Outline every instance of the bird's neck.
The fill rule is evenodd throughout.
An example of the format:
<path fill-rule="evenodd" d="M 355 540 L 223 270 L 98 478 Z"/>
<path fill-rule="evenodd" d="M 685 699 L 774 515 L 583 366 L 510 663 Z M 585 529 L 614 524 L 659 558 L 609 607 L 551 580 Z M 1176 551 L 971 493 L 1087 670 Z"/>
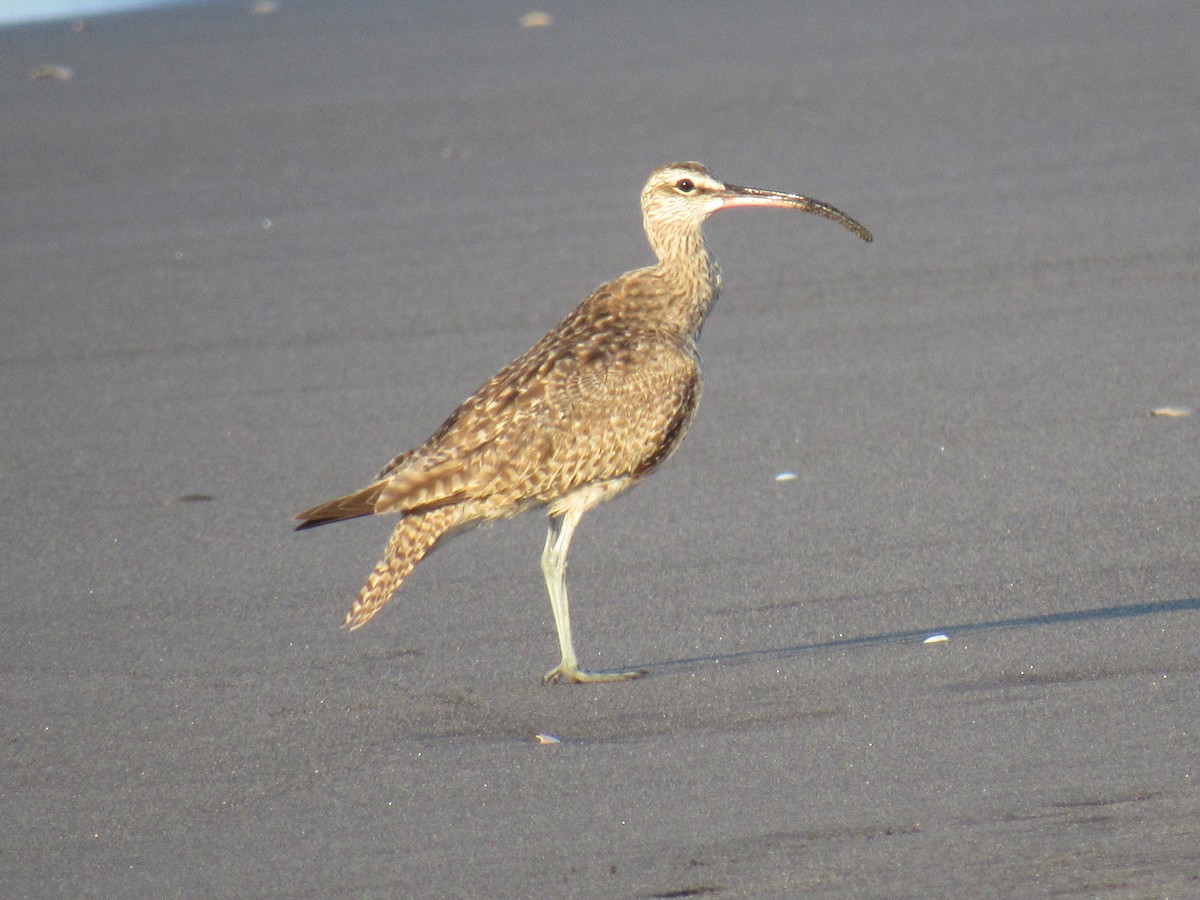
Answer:
<path fill-rule="evenodd" d="M 705 317 L 717 299 L 721 285 L 720 270 L 716 259 L 707 251 L 700 233 L 688 235 L 676 235 L 674 240 L 668 243 L 651 242 L 660 259 L 653 269 L 665 286 L 663 299 L 667 301 L 670 310 L 663 310 L 663 314 L 678 328 L 693 339 L 698 339 Z"/>

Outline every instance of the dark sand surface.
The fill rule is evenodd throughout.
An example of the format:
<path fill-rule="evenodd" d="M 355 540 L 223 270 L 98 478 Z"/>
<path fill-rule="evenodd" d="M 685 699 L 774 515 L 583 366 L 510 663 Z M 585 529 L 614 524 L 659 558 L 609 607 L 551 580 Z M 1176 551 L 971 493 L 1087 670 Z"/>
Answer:
<path fill-rule="evenodd" d="M 1200 7 L 1184 2 L 834 3 L 555 3 L 550 28 L 522 28 L 520 3 L 285 2 L 274 15 L 227 3 L 0 32 L 1 545 L 0 894 L 6 897 L 1200 897 L 1200 416 L 1152 417 L 1155 407 L 1200 408 Z M 678 158 L 702 160 L 731 181 L 813 194 L 860 218 L 877 236 L 869 247 L 826 220 L 765 210 L 724 212 L 707 231 L 726 273 L 726 291 L 705 332 L 706 394 L 689 440 L 653 480 L 585 518 L 572 554 L 572 602 L 584 666 L 648 666 L 651 676 L 626 685 L 540 686 L 558 651 L 538 566 L 544 522 L 537 514 L 458 538 L 425 562 L 371 626 L 351 635 L 337 627 L 391 527 L 366 520 L 296 535 L 292 513 L 363 484 L 393 453 L 422 441 L 452 407 L 604 280 L 648 260 L 635 204 L 647 172 Z M 47 62 L 71 67 L 70 81 L 29 80 L 28 71 Z"/>

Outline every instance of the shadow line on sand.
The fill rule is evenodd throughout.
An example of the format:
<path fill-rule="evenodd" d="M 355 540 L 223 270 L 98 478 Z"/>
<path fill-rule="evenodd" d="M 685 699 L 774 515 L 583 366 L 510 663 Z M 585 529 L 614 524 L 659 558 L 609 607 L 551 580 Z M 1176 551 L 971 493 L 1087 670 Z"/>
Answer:
<path fill-rule="evenodd" d="M 748 650 L 713 656 L 701 656 L 646 663 L 645 667 L 651 675 L 710 666 L 745 664 L 764 661 L 788 659 L 819 651 L 841 648 L 865 647 L 922 640 L 934 635 L 949 636 L 994 630 L 1049 626 L 1092 621 L 1130 618 L 1200 610 L 1200 597 L 1145 603 L 1129 604 L 955 625 L 921 628 L 760 650 Z"/>

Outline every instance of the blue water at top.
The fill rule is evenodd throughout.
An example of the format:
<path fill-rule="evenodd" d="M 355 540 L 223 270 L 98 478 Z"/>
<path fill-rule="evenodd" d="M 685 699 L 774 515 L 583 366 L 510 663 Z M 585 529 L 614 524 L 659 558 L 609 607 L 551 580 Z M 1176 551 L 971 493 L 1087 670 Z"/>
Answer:
<path fill-rule="evenodd" d="M 0 0 L 0 26 L 22 24 L 63 19 L 72 19 L 112 12 L 128 11 L 172 4 L 172 0 Z"/>

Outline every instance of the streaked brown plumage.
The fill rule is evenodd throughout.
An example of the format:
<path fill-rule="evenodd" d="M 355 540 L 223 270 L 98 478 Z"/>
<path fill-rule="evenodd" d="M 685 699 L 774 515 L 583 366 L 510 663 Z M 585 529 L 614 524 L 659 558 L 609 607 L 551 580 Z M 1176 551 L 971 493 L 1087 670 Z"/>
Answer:
<path fill-rule="evenodd" d="M 525 354 L 507 365 L 460 406 L 425 444 L 395 457 L 366 488 L 299 513 L 300 529 L 371 514 L 400 514 L 384 555 L 358 595 L 343 624 L 358 629 L 377 613 L 416 565 L 442 538 L 485 521 L 512 516 L 534 507 L 546 507 L 551 520 L 542 562 L 563 658 L 544 680 L 595 681 L 637 677 L 641 670 L 597 673 L 579 669 L 572 641 L 565 581 L 566 553 L 582 513 L 639 482 L 675 451 L 692 420 L 700 394 L 701 376 L 697 346 L 703 322 L 721 287 L 719 268 L 703 244 L 702 223 L 717 209 L 735 206 L 779 206 L 810 212 L 835 220 L 866 241 L 873 239 L 864 227 L 835 208 L 805 197 L 723 184 L 699 163 L 676 163 L 652 172 L 641 196 L 644 229 L 659 262 L 630 272 L 599 288 Z"/>

